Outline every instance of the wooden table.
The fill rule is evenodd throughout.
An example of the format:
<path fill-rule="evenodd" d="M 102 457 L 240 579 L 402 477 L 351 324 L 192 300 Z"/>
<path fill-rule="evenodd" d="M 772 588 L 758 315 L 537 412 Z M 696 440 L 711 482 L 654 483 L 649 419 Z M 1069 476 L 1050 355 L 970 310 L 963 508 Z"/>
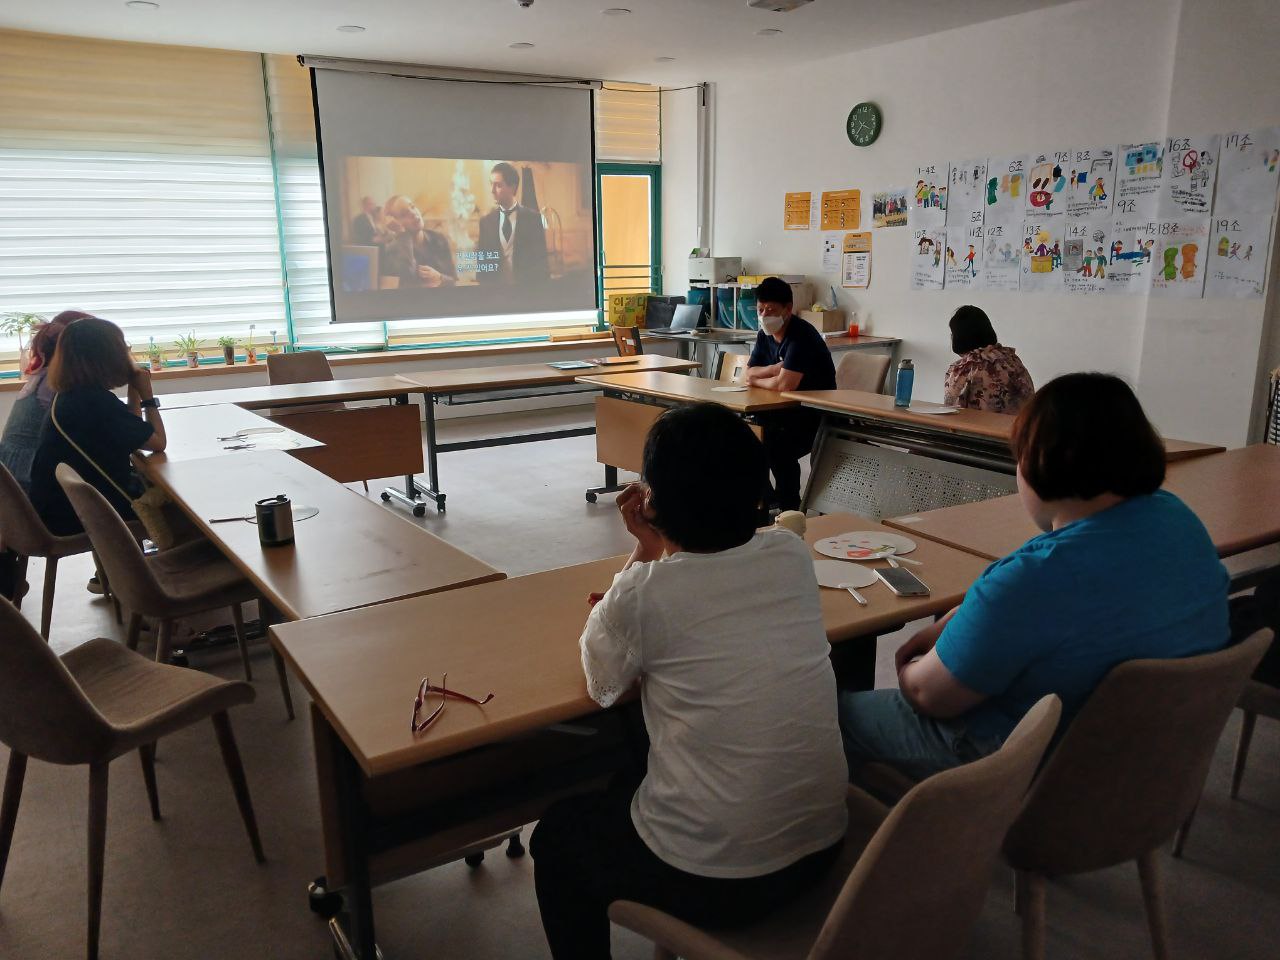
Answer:
<path fill-rule="evenodd" d="M 231 403 L 162 411 L 168 443 L 164 452 L 138 455 L 143 462 L 159 462 L 212 458 L 246 452 L 235 448 L 256 443 L 264 444 L 266 449 L 299 450 L 322 447 L 322 442 L 281 426 L 252 412 Z M 238 431 L 247 430 L 252 431 L 267 427 L 272 432 L 260 434 L 250 433 L 237 438 Z"/>
<path fill-rule="evenodd" d="M 190 407 L 230 403 L 250 410 L 280 407 L 380 399 L 393 400 L 413 391 L 405 381 L 394 375 L 301 383 L 281 384 L 169 394 L 161 395 L 164 411 Z"/>

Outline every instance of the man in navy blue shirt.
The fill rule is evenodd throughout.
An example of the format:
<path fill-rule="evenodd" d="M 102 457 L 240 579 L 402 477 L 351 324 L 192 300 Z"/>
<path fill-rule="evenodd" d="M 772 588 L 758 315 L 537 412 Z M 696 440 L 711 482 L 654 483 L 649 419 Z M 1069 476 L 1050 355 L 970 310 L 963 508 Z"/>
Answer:
<path fill-rule="evenodd" d="M 789 284 L 777 277 L 768 277 L 756 289 L 759 330 L 748 364 L 746 379 L 751 386 L 779 391 L 836 389 L 834 362 L 822 335 L 808 322 L 792 313 L 792 292 Z M 820 421 L 818 411 L 800 409 L 775 413 L 762 420 L 763 439 L 773 477 L 776 505 L 782 510 L 798 509 L 800 504 L 800 476 L 799 459 L 810 452 Z"/>

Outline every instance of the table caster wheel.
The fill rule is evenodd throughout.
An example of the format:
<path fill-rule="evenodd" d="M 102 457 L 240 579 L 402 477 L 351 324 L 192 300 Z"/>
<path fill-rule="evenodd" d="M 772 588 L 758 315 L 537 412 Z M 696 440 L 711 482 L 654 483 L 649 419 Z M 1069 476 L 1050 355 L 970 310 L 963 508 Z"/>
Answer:
<path fill-rule="evenodd" d="M 327 880 L 324 876 L 316 878 L 308 887 L 308 898 L 310 910 L 324 919 L 328 920 L 338 915 L 343 906 L 343 898 L 341 894 L 329 891 L 326 886 Z"/>
<path fill-rule="evenodd" d="M 383 491 L 380 495 L 382 502 L 389 502 L 391 499 L 390 493 Z"/>
<path fill-rule="evenodd" d="M 483 862 L 485 854 L 483 851 L 480 852 L 464 856 L 464 861 L 468 867 L 477 868 Z"/>
<path fill-rule="evenodd" d="M 585 495 L 586 501 L 589 503 L 596 503 L 598 499 L 596 493 L 591 491 L 587 491 Z"/>
<path fill-rule="evenodd" d="M 521 841 L 521 837 L 517 834 L 510 837 L 506 849 L 506 857 L 514 859 L 523 857 L 525 853 L 525 847 Z"/>
<path fill-rule="evenodd" d="M 416 503 L 412 509 L 413 516 L 420 518 L 426 516 L 426 505 L 422 503 Z"/>

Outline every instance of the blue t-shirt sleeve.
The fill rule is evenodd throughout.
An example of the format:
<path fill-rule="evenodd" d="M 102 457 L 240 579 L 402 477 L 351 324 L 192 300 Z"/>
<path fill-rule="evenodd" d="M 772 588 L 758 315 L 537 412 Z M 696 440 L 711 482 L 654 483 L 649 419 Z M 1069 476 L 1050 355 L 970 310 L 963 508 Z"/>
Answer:
<path fill-rule="evenodd" d="M 1047 627 L 1053 622 L 1054 611 L 1045 608 L 1057 591 L 1043 589 L 1037 560 L 1018 552 L 991 565 L 970 589 L 964 601 L 937 641 L 935 649 L 944 666 L 964 685 L 989 697 L 1003 693 L 1025 669 L 1042 655 L 1053 634 Z M 1058 584 L 1056 589 L 1067 589 L 1066 584 Z"/>
<path fill-rule="evenodd" d="M 765 340 L 766 335 L 763 331 L 759 331 L 748 362 L 748 367 L 763 366 L 767 366 L 774 362 L 770 357 Z"/>

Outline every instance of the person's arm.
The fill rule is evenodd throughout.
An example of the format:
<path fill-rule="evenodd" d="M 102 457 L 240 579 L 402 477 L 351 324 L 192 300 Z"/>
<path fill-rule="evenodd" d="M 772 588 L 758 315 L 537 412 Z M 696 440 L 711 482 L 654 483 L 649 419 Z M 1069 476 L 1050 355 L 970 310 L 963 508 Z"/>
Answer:
<path fill-rule="evenodd" d="M 757 387 L 782 392 L 795 390 L 799 388 L 804 376 L 802 372 L 786 369 L 782 364 L 778 364 L 776 372 L 769 375 L 757 377 L 750 385 Z"/>
<path fill-rule="evenodd" d="M 988 698 L 985 694 L 975 691 L 959 681 L 942 662 L 934 648 L 923 656 L 908 662 L 898 672 L 899 688 L 905 700 L 921 715 L 939 719 L 954 718 L 977 706 Z"/>
<path fill-rule="evenodd" d="M 746 381 L 749 385 L 756 386 L 760 385 L 762 381 L 774 377 L 782 371 L 782 364 L 779 362 L 765 366 L 751 366 L 750 363 L 746 369 L 745 374 Z"/>
<path fill-rule="evenodd" d="M 140 449 L 152 452 L 163 452 L 167 445 L 167 438 L 162 418 L 158 407 L 154 405 L 142 406 L 142 401 L 153 399 L 154 393 L 149 370 L 140 367 L 135 369 L 128 388 L 127 404 L 131 412 L 142 417 L 153 429 L 151 435 L 141 444 Z"/>

